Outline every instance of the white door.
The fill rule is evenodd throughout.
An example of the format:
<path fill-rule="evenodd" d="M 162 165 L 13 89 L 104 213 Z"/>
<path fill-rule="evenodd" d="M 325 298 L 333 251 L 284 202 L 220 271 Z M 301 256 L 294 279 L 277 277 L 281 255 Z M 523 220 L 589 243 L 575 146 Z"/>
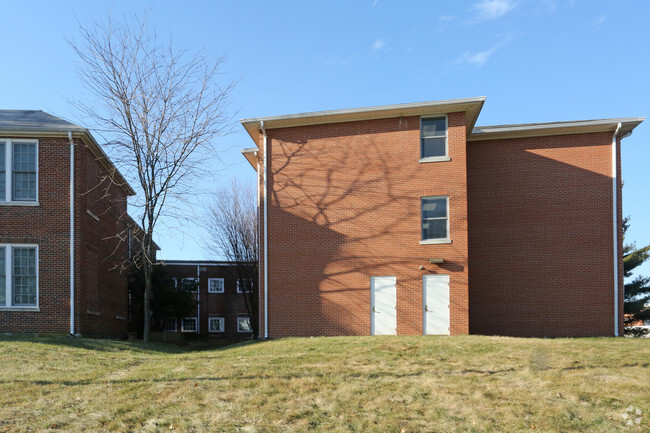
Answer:
<path fill-rule="evenodd" d="M 449 279 L 449 275 L 425 275 L 423 280 L 424 320 L 424 335 L 450 335 L 450 313 L 449 294 L 450 288 Z"/>
<path fill-rule="evenodd" d="M 386 276 L 382 277 L 371 277 L 371 335 L 396 335 L 396 277 L 392 276 Z"/>

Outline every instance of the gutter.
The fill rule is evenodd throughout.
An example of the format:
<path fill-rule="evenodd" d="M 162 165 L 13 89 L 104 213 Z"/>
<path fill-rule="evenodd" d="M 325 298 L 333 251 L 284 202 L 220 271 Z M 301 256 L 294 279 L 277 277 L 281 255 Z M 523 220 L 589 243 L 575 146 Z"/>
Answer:
<path fill-rule="evenodd" d="M 267 140 L 266 131 L 264 127 L 264 123 L 263 119 L 260 123 L 260 129 L 263 134 L 263 146 L 264 184 L 263 199 L 264 201 L 263 205 L 264 219 L 263 223 L 264 237 L 264 312 L 264 339 L 268 339 L 268 229 L 267 203 L 268 199 L 267 195 L 268 183 L 267 177 L 268 171 Z"/>
<path fill-rule="evenodd" d="M 69 187 L 70 197 L 70 276 L 70 335 L 75 335 L 75 319 L 74 321 L 75 308 L 74 263 L 74 203 L 74 142 L 72 136 L 72 132 L 68 130 L 68 137 L 70 144 L 70 183 Z"/>
<path fill-rule="evenodd" d="M 622 125 L 619 121 L 612 138 L 612 163 L 613 195 L 613 231 L 614 283 L 614 332 L 615 336 L 619 336 L 619 266 L 618 232 L 618 188 L 617 165 L 617 137 Z"/>

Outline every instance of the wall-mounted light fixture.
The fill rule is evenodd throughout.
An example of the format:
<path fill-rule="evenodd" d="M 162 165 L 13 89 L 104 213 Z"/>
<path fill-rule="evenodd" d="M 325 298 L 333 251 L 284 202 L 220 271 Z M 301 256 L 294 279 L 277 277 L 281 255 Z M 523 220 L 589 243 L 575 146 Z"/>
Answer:
<path fill-rule="evenodd" d="M 430 258 L 429 261 L 430 264 L 442 264 L 444 262 L 443 258 L 435 257 L 434 258 Z"/>

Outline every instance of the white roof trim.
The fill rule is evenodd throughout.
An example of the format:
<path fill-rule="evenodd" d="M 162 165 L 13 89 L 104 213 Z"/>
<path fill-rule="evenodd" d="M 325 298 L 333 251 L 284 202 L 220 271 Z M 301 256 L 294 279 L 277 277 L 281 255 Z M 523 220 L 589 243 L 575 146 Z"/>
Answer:
<path fill-rule="evenodd" d="M 511 138 L 569 134 L 614 131 L 620 122 L 622 126 L 621 131 L 621 135 L 625 135 L 629 133 L 646 118 L 643 117 L 603 119 L 557 122 L 505 125 L 483 126 L 475 127 L 467 138 L 468 141 L 490 140 L 504 138 Z"/>
<path fill-rule="evenodd" d="M 260 122 L 264 121 L 264 128 L 269 129 L 344 122 L 389 118 L 442 114 L 460 111 L 468 112 L 467 121 L 467 132 L 471 131 L 486 98 L 482 97 L 412 103 L 334 110 L 313 112 L 267 117 L 242 119 L 240 121 L 253 140 L 257 144 Z"/>

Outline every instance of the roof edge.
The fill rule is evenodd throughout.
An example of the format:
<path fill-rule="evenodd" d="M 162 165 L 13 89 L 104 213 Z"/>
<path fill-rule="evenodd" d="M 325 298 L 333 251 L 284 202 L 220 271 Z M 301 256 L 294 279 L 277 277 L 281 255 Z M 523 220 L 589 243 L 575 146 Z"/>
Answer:
<path fill-rule="evenodd" d="M 630 117 L 628 118 L 619 118 L 586 120 L 520 124 L 503 125 L 481 126 L 475 127 L 467 137 L 467 141 L 476 141 L 552 135 L 559 135 L 615 131 L 619 123 L 621 124 L 621 136 L 626 135 L 630 133 L 641 123 L 645 120 L 645 117 Z"/>
<path fill-rule="evenodd" d="M 257 170 L 258 161 L 257 154 L 259 150 L 256 146 L 253 148 L 249 148 L 241 149 L 240 151 L 245 158 L 255 170 L 256 172 Z"/>
<path fill-rule="evenodd" d="M 101 147 L 94 137 L 86 128 L 82 130 L 78 134 L 87 145 L 96 158 L 108 172 L 113 182 L 124 190 L 128 196 L 135 196 L 136 192 L 135 191 L 128 182 Z M 71 134 L 75 137 L 75 131 Z"/>
<path fill-rule="evenodd" d="M 457 99 L 377 106 L 301 113 L 277 116 L 241 119 L 240 122 L 257 145 L 257 132 L 262 121 L 266 130 L 270 129 L 311 125 L 379 119 L 386 118 L 440 114 L 448 112 L 461 111 L 469 112 L 467 123 L 467 134 L 472 130 L 485 101 L 485 96 Z"/>
<path fill-rule="evenodd" d="M 238 264 L 238 262 L 232 261 L 226 261 L 194 260 L 160 259 L 155 262 L 155 264 L 159 264 L 164 266 L 169 265 L 187 265 L 210 266 L 230 266 Z"/>
<path fill-rule="evenodd" d="M 67 138 L 67 133 L 71 132 L 74 137 L 81 138 L 97 159 L 108 172 L 115 184 L 119 186 L 130 196 L 136 195 L 135 191 L 106 154 L 96 140 L 88 130 L 75 124 L 76 128 L 50 128 L 46 129 L 30 128 L 22 128 L 14 130 L 8 129 L 2 129 L 0 132 L 3 136 L 28 137 L 62 137 Z"/>

